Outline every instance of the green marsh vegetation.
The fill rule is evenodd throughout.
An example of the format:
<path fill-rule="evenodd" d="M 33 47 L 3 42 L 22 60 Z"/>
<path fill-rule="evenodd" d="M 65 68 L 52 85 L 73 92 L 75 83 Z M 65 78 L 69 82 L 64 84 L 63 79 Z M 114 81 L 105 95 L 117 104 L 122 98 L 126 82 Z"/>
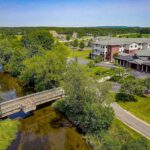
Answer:
<path fill-rule="evenodd" d="M 12 141 L 15 139 L 17 131 L 18 131 L 19 123 L 19 121 L 6 120 L 4 121 L 0 121 L 0 150 L 6 150 Z"/>

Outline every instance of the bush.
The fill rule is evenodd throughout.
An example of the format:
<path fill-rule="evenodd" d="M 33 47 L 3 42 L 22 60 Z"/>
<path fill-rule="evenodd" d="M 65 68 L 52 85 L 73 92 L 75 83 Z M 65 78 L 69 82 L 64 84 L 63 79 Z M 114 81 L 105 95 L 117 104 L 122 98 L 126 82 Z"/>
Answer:
<path fill-rule="evenodd" d="M 17 131 L 18 131 L 19 123 L 20 125 L 19 121 L 15 120 L 16 121 L 8 120 L 2 120 L 4 121 L 0 121 L 0 150 L 6 150 L 13 140 L 15 139 Z"/>
<path fill-rule="evenodd" d="M 117 102 L 121 101 L 122 102 L 132 102 L 130 101 L 134 102 L 138 100 L 132 95 L 124 93 L 117 93 L 115 98 Z"/>
<path fill-rule="evenodd" d="M 106 136 L 104 140 L 103 146 L 102 149 L 105 150 L 120 150 L 121 148 L 121 143 L 117 140 L 114 139 L 109 136 Z"/>
<path fill-rule="evenodd" d="M 101 136 L 102 132 L 107 131 L 110 126 L 113 120 L 114 113 L 113 112 L 112 108 L 108 107 L 103 107 L 99 105 L 96 103 L 91 104 L 85 103 L 83 112 L 77 115 L 74 115 L 73 109 L 71 105 L 65 102 L 65 100 L 61 100 L 63 101 L 59 101 L 53 104 L 53 108 L 54 107 L 65 114 L 69 119 L 74 124 L 84 133 L 90 133 L 94 135 Z"/>
<path fill-rule="evenodd" d="M 123 80 L 120 91 L 120 93 L 124 93 L 132 95 L 143 96 L 145 87 L 144 88 L 143 81 L 140 79 L 130 79 L 132 78 L 124 80 Z"/>
<path fill-rule="evenodd" d="M 120 81 L 120 80 L 122 77 L 114 75 L 114 76 L 111 77 L 111 81 L 117 82 Z"/>
<path fill-rule="evenodd" d="M 103 61 L 103 57 L 101 56 L 95 56 L 95 60 L 94 58 L 95 62 L 95 63 L 99 63 Z"/>
<path fill-rule="evenodd" d="M 64 76 L 64 88 L 66 97 L 65 98 L 63 102 L 58 102 L 56 106 L 54 107 L 61 111 L 69 118 L 70 122 L 71 121 L 84 133 L 90 133 L 94 135 L 100 136 L 102 132 L 105 132 L 110 126 L 113 120 L 114 113 L 113 112 L 112 108 L 109 107 L 110 104 L 108 99 L 109 95 L 109 90 L 111 89 L 111 85 L 108 83 L 99 84 L 93 80 L 89 80 L 86 73 L 85 68 L 84 68 L 76 63 L 72 63 L 67 66 L 67 71 L 65 75 Z"/>
<path fill-rule="evenodd" d="M 94 61 L 90 61 L 88 64 L 89 68 L 91 68 L 95 67 L 95 65 Z"/>
<path fill-rule="evenodd" d="M 146 141 L 145 142 L 144 138 L 140 138 L 140 139 L 130 141 L 126 143 L 122 146 L 121 150 L 148 150 L 148 145 Z"/>

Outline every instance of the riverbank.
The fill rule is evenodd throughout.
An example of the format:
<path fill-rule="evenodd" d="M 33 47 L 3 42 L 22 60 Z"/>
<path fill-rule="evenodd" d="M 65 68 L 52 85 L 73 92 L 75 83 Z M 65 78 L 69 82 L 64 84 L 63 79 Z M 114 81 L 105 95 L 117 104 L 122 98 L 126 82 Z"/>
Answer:
<path fill-rule="evenodd" d="M 61 150 L 91 150 L 89 146 L 88 146 L 83 138 L 83 136 L 77 132 L 75 127 L 67 120 L 65 116 L 64 116 L 60 113 L 50 106 L 48 106 L 34 111 L 32 115 L 26 118 L 20 120 L 21 126 L 20 124 L 20 129 L 16 139 L 15 139 L 11 145 L 8 150 L 46 150 L 50 149 Z"/>
<path fill-rule="evenodd" d="M 16 137 L 17 132 L 19 127 L 19 123 L 20 125 L 19 121 L 15 120 L 11 121 L 13 120 L 2 120 L 4 121 L 0 121 L 0 150 L 6 150 L 11 143 Z"/>
<path fill-rule="evenodd" d="M 122 122 L 115 118 L 112 123 L 109 129 L 105 132 L 101 133 L 102 134 L 98 137 L 93 134 L 88 134 L 90 133 L 84 134 L 84 138 L 88 144 L 89 145 L 95 150 L 104 150 L 108 149 L 113 150 L 121 150 L 125 148 L 126 146 L 130 146 L 127 148 L 131 148 L 132 146 L 137 147 L 137 150 L 145 150 L 150 149 L 150 141 L 130 128 L 123 124 Z M 59 111 L 61 111 L 61 113 L 65 113 L 60 110 L 60 101 L 56 101 L 52 106 L 56 108 Z M 74 121 L 70 119 L 70 120 L 77 128 L 79 127 Z M 67 115 L 66 117 L 68 117 Z"/>

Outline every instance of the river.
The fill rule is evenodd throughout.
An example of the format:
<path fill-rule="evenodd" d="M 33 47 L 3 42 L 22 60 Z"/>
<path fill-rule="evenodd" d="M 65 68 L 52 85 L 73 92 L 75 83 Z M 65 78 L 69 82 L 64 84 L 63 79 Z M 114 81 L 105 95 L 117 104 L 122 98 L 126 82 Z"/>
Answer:
<path fill-rule="evenodd" d="M 8 149 L 9 150 L 89 150 L 92 149 L 88 146 L 83 138 L 82 134 L 78 133 L 75 127 L 69 122 L 65 116 L 64 116 L 59 112 L 50 106 L 46 106 L 40 108 L 27 117 L 19 120 L 21 124 L 16 138 L 12 143 Z M 8 74 L 0 74 L 0 99 L 4 101 L 21 96 L 27 94 L 23 89 L 21 85 L 18 81 L 18 80 L 12 77 Z"/>

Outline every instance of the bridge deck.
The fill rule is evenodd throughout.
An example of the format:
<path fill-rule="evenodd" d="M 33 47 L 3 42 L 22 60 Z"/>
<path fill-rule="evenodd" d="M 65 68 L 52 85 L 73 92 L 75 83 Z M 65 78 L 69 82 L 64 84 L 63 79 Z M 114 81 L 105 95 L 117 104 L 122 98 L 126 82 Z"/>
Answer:
<path fill-rule="evenodd" d="M 18 98 L 8 101 L 1 103 L 0 104 L 0 118 L 2 118 L 18 112 L 21 111 L 25 112 L 25 113 L 35 110 L 38 105 L 42 104 L 59 99 L 63 97 L 64 95 L 64 91 L 60 88 L 55 88 L 57 89 L 53 89 L 37 93 L 22 97 Z"/>

